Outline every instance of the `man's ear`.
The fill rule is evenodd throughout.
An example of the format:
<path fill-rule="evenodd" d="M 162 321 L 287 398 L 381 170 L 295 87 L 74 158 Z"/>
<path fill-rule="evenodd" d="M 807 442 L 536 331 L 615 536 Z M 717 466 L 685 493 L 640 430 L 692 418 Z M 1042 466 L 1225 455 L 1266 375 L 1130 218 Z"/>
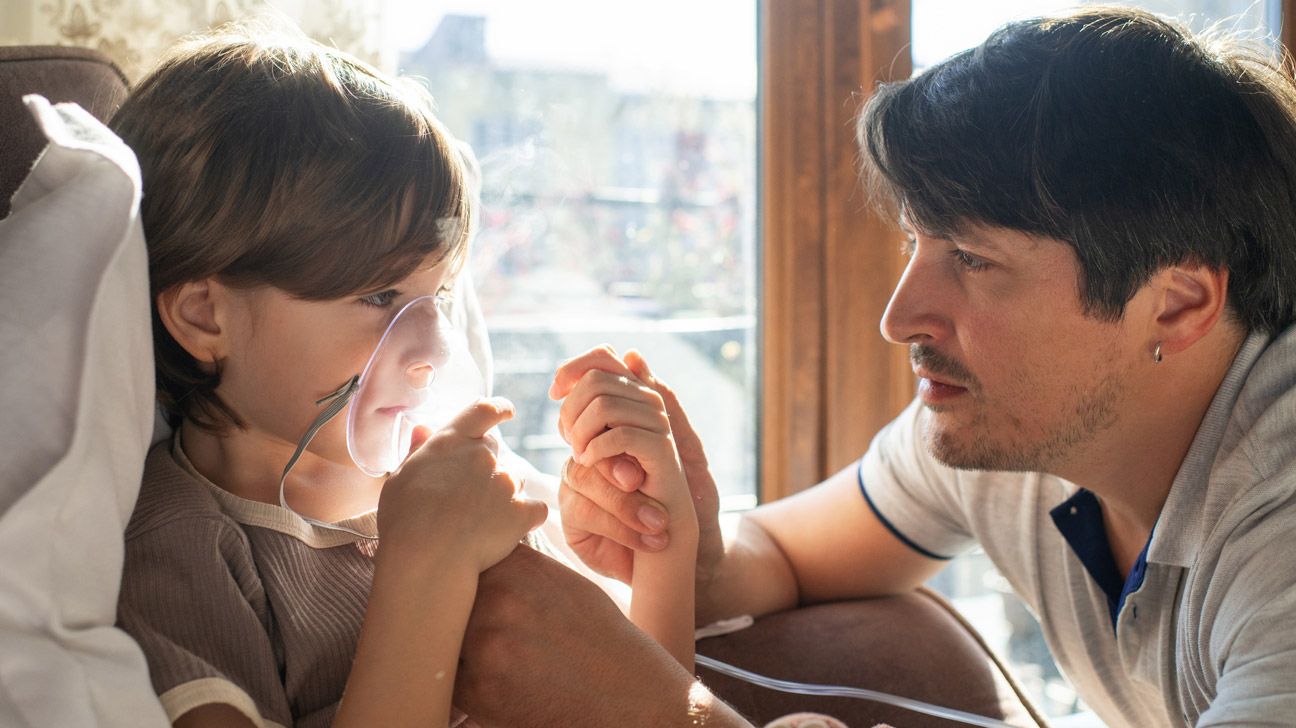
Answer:
<path fill-rule="evenodd" d="M 214 364 L 225 357 L 227 333 L 222 324 L 225 319 L 226 288 L 212 277 L 175 285 L 157 295 L 156 304 L 161 322 L 178 344 L 201 364 Z"/>
<path fill-rule="evenodd" d="M 1226 269 L 1200 265 L 1184 264 L 1167 268 L 1155 275 L 1159 297 L 1154 326 L 1155 344 L 1159 344 L 1164 355 L 1185 351 L 1212 330 L 1219 322 L 1227 304 L 1229 274 Z"/>

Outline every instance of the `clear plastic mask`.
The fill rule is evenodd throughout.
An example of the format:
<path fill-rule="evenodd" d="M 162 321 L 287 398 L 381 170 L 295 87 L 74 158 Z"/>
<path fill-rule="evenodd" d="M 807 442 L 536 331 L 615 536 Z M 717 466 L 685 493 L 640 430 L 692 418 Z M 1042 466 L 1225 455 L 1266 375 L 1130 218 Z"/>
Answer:
<path fill-rule="evenodd" d="M 354 462 L 366 475 L 379 476 L 395 471 L 409 451 L 413 429 L 419 425 L 438 430 L 467 406 L 486 395 L 483 379 L 471 356 L 465 335 L 452 325 L 441 310 L 442 304 L 436 297 L 426 296 L 414 300 L 403 307 L 393 319 L 361 374 L 347 414 L 347 447 Z"/>

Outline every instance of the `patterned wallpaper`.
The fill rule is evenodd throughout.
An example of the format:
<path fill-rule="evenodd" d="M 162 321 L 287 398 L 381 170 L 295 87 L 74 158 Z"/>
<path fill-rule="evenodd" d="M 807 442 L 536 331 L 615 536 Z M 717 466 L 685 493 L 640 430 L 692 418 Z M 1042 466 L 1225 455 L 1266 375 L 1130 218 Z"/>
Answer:
<path fill-rule="evenodd" d="M 313 38 L 352 53 L 379 66 L 390 66 L 379 39 L 382 0 L 305 0 L 271 3 L 266 0 L 0 0 L 0 44 L 53 44 L 95 48 L 106 54 L 133 80 L 139 78 L 174 41 L 188 33 L 210 29 L 228 21 L 268 13 L 288 18 Z"/>

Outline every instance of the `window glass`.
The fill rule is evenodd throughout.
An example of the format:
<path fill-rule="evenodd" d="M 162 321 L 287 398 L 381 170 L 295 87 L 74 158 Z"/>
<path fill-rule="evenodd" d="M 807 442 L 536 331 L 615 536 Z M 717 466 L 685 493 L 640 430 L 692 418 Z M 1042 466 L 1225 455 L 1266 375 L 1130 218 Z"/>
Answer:
<path fill-rule="evenodd" d="M 756 491 L 757 280 L 756 199 L 756 13 L 754 0 L 664 1 L 632 4 L 579 0 L 476 0 L 462 3 L 408 4 L 389 33 L 401 48 L 401 73 L 423 78 L 438 101 L 438 115 L 455 135 L 471 143 L 480 161 L 484 180 L 481 224 L 471 264 L 495 354 L 495 392 L 516 402 L 518 417 L 501 428 L 510 446 L 546 472 L 558 472 L 568 450 L 555 429 L 558 406 L 546 394 L 558 363 L 600 343 L 642 350 L 656 374 L 674 386 L 705 444 L 727 508 L 753 505 Z"/>
<path fill-rule="evenodd" d="M 1071 685 L 1063 677 L 1048 652 L 1038 623 L 983 552 L 979 550 L 957 559 L 929 584 L 949 597 L 1006 660 L 1031 697 L 1049 715 L 1058 716 L 1080 711 L 1083 707 Z M 958 51 L 980 44 L 990 32 L 1007 21 L 1052 13 L 1075 7 L 1077 3 L 1048 0 L 983 0 L 973 3 L 962 0 L 912 0 L 912 47 L 916 74 Z M 1280 4 L 1274 0 L 1146 0 L 1122 3 L 1176 18 L 1198 31 L 1216 26 L 1272 43 L 1279 30 Z"/>

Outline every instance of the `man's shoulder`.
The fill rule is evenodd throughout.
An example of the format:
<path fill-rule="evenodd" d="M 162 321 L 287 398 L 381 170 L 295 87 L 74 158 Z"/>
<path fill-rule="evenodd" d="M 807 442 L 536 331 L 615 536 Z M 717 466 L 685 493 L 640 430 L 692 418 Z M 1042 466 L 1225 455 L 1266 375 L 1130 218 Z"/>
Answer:
<path fill-rule="evenodd" d="M 1214 525 L 1212 535 L 1220 552 L 1239 559 L 1250 559 L 1254 555 L 1277 558 L 1296 556 L 1296 462 L 1288 464 L 1248 487 L 1236 492 Z M 1290 573 L 1291 581 L 1296 584 L 1296 570 L 1284 570 Z"/>
<path fill-rule="evenodd" d="M 1296 327 L 1292 327 L 1266 343 L 1247 371 L 1227 417 L 1217 417 L 1212 425 L 1209 412 L 1201 427 L 1214 427 L 1219 443 L 1213 455 L 1198 464 L 1203 491 L 1196 493 L 1203 539 L 1213 542 L 1217 549 L 1230 542 L 1235 547 L 1279 534 L 1290 534 L 1296 526 Z"/>
<path fill-rule="evenodd" d="M 1285 475 L 1289 481 L 1296 462 L 1296 325 L 1282 332 L 1267 344 L 1248 372 L 1226 426 L 1220 452 L 1221 460 L 1241 454 L 1247 458 L 1247 464 L 1255 469 L 1255 481 L 1274 481 L 1275 476 Z"/>
<path fill-rule="evenodd" d="M 1296 464 L 1290 464 L 1264 479 L 1229 494 L 1230 500 L 1212 524 L 1204 524 L 1208 534 L 1194 563 L 1190 565 L 1187 599 L 1198 602 L 1197 610 L 1212 633 L 1210 642 L 1217 651 L 1232 641 L 1234 632 L 1252 620 L 1255 615 L 1279 602 L 1296 608 L 1296 571 L 1287 567 L 1296 556 Z M 1290 612 L 1286 618 L 1293 641 L 1288 643 L 1296 646 L 1296 612 Z"/>

